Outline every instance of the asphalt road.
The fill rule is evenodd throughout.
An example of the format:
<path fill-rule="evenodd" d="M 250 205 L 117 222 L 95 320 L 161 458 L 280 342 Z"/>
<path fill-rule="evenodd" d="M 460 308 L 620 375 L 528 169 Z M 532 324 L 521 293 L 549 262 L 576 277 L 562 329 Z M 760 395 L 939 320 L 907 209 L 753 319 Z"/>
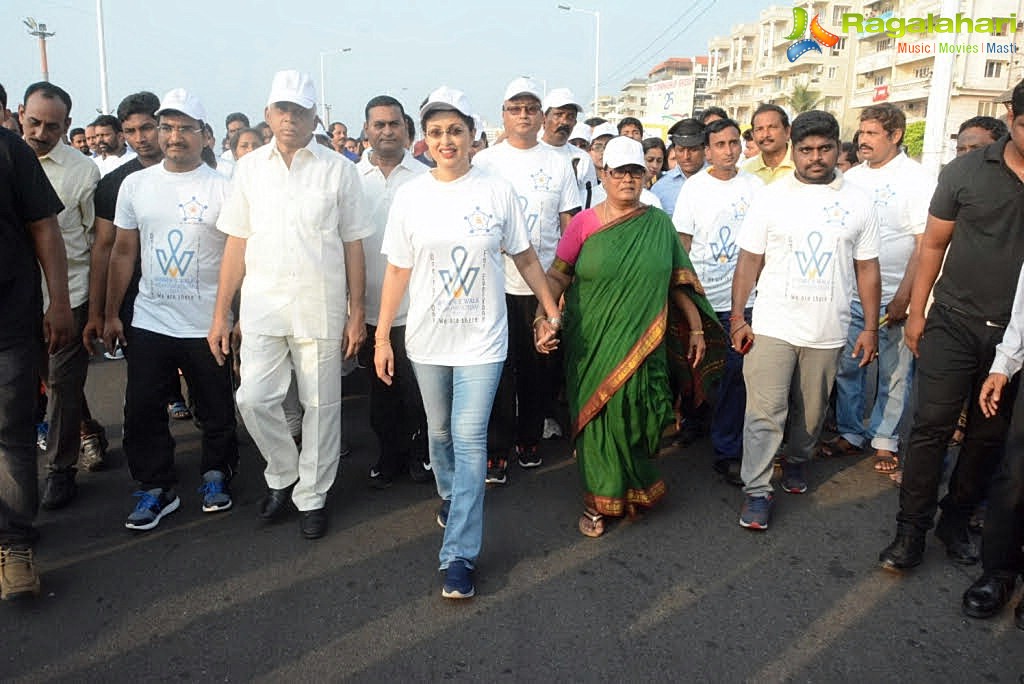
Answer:
<path fill-rule="evenodd" d="M 478 597 L 460 602 L 442 600 L 436 560 L 442 532 L 433 520 L 438 501 L 432 486 L 402 481 L 385 491 L 370 490 L 365 480 L 377 448 L 367 422 L 367 402 L 356 379 L 345 401 L 345 428 L 354 453 L 344 463 L 329 500 L 331 530 L 315 543 L 300 538 L 297 518 L 270 527 L 258 523 L 256 509 L 264 488 L 258 454 L 246 439 L 231 512 L 203 515 L 199 506 L 198 433 L 189 423 L 175 423 L 182 508 L 148 533 L 123 528 L 135 491 L 119 448 L 124 362 L 94 362 L 87 391 L 94 412 L 111 434 L 112 467 L 102 472 L 79 474 L 79 498 L 67 509 L 38 516 L 43 595 L 34 602 L 0 604 L 0 679 L 7 681 L 261 681 L 308 682 L 335 681 L 781 681 L 1024 682 L 1024 633 L 1014 628 L 1011 609 L 988 622 L 969 619 L 960 614 L 960 595 L 981 570 L 951 565 L 940 542 L 929 536 L 926 563 L 903 578 L 878 570 L 875 557 L 891 538 L 898 492 L 888 478 L 873 472 L 871 458 L 846 457 L 813 462 L 807 495 L 779 494 L 771 530 L 761 534 L 737 526 L 741 494 L 712 473 L 710 445 L 666 450 L 660 464 L 670 490 L 664 505 L 637 522 L 617 524 L 601 539 L 584 539 L 575 528 L 582 501 L 577 471 L 563 439 L 543 444 L 544 467 L 527 473 L 513 466 L 510 485 L 487 494 L 484 548 L 476 578 Z"/>

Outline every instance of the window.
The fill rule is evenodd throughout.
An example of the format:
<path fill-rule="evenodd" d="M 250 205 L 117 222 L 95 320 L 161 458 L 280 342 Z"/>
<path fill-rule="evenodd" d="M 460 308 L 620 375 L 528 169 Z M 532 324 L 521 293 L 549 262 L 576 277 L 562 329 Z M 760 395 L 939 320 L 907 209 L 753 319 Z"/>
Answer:
<path fill-rule="evenodd" d="M 875 87 L 879 86 L 884 85 L 886 80 L 884 75 L 876 75 L 873 82 Z"/>
<path fill-rule="evenodd" d="M 850 12 L 851 8 L 848 6 L 840 6 L 838 5 L 833 8 L 832 22 L 830 23 L 834 26 L 842 26 L 842 15 Z"/>
<path fill-rule="evenodd" d="M 999 78 L 1001 73 L 1002 62 L 989 60 L 985 64 L 985 69 L 984 76 L 987 78 Z"/>
<path fill-rule="evenodd" d="M 841 37 L 838 43 L 833 47 L 832 52 L 833 56 L 837 56 L 840 52 L 846 48 L 846 37 Z"/>
<path fill-rule="evenodd" d="M 876 42 L 876 53 L 886 51 L 892 48 L 893 44 L 893 38 L 885 38 Z"/>
<path fill-rule="evenodd" d="M 830 81 L 836 79 L 838 69 L 834 65 L 828 68 L 828 73 L 827 77 Z"/>
<path fill-rule="evenodd" d="M 927 66 L 925 67 L 921 67 L 914 70 L 914 78 L 919 79 L 929 78 L 932 76 L 933 70 L 931 66 Z"/>
<path fill-rule="evenodd" d="M 978 115 L 983 116 L 1002 117 L 1005 113 L 1005 108 L 1001 103 L 985 102 L 978 102 Z"/>

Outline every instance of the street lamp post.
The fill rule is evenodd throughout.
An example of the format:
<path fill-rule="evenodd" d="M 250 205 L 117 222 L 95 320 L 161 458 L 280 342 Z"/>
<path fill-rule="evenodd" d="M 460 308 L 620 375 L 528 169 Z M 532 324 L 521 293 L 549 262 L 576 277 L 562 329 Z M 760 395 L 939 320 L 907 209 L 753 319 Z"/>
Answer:
<path fill-rule="evenodd" d="M 49 80 L 49 75 L 46 42 L 47 38 L 54 36 L 55 32 L 47 31 L 46 23 L 38 23 L 31 17 L 27 17 L 23 22 L 28 28 L 28 34 L 38 38 L 40 49 L 41 62 L 42 80 L 48 82 Z"/>
<path fill-rule="evenodd" d="M 320 92 L 322 120 L 325 127 L 329 126 L 330 111 L 327 101 L 325 71 L 325 57 L 329 55 L 350 52 L 352 47 L 349 47 L 323 51 L 320 52 Z"/>
<path fill-rule="evenodd" d="M 570 5 L 560 4 L 557 6 L 560 10 L 567 11 L 574 11 L 592 15 L 595 19 L 595 48 L 594 71 L 594 88 L 593 115 L 597 116 L 599 93 L 599 69 L 600 47 L 600 30 L 601 26 L 600 17 L 600 11 L 574 7 Z"/>

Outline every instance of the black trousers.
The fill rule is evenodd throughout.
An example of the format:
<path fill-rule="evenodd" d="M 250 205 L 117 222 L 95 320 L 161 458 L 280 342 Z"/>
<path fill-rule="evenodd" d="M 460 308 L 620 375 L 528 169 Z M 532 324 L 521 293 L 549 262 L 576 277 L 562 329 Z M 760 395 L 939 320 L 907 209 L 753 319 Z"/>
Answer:
<path fill-rule="evenodd" d="M 506 452 L 514 445 L 529 447 L 538 445 L 541 439 L 545 414 L 556 386 L 548 358 L 535 350 L 532 323 L 536 315 L 538 300 L 534 295 L 506 295 L 508 330 L 508 353 L 492 409 L 489 431 L 492 450 Z"/>
<path fill-rule="evenodd" d="M 39 376 L 42 348 L 39 339 L 27 338 L 0 338 L 0 545 L 32 545 L 38 536 L 33 524 L 38 508 L 36 439 L 34 415 L 39 387 Z"/>
<path fill-rule="evenodd" d="M 1024 572 L 1024 554 L 1021 549 L 1024 544 L 1024 409 L 1021 405 L 1024 401 L 1024 393 L 1018 392 L 1006 444 L 1005 454 L 993 478 L 989 492 L 989 500 L 983 531 L 982 560 L 985 572 L 1006 572 L 1019 573 Z"/>
<path fill-rule="evenodd" d="M 1002 457 L 1017 389 L 1016 380 L 1009 385 L 995 417 L 985 418 L 977 402 L 980 388 L 990 369 L 996 346 L 1002 339 L 1004 328 L 998 323 L 974 318 L 936 302 L 931 308 L 920 345 L 916 376 L 917 403 L 906 455 L 900 497 L 899 524 L 926 532 L 932 525 L 937 506 L 938 492 L 948 443 L 965 399 L 969 406 L 968 425 L 957 463 L 951 477 L 948 492 L 941 503 L 944 513 L 966 518 L 985 496 L 993 474 Z"/>
<path fill-rule="evenodd" d="M 202 450 L 200 473 L 217 469 L 230 479 L 238 463 L 238 454 L 230 361 L 218 367 L 205 338 L 176 338 L 133 327 L 129 343 L 132 352 L 127 356 L 126 433 L 132 435 L 125 448 L 131 474 L 145 489 L 173 487 L 177 480 L 174 465 L 174 441 L 169 429 L 167 409 L 167 379 L 180 367 L 190 380 L 190 391 L 202 420 Z"/>
<path fill-rule="evenodd" d="M 406 467 L 413 435 L 419 432 L 422 439 L 426 434 L 426 420 L 418 385 L 405 349 L 405 326 L 393 326 L 390 331 L 390 339 L 395 361 L 395 373 L 390 387 L 377 377 L 373 362 L 373 343 L 376 333 L 376 326 L 368 326 L 368 342 L 363 345 L 360 354 L 361 363 L 370 370 L 370 423 L 380 445 L 380 454 L 376 467 L 387 480 L 394 477 Z"/>

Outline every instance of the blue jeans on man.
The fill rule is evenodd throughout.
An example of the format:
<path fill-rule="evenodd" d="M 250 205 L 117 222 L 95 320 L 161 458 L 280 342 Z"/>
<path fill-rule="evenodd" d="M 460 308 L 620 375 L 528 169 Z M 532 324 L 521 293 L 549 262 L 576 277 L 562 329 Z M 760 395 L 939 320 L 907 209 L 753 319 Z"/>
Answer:
<path fill-rule="evenodd" d="M 740 460 L 742 456 L 742 439 L 746 401 L 746 389 L 743 376 L 743 356 L 730 347 L 727 352 L 725 363 L 715 401 L 710 431 L 715 461 Z M 731 339 L 730 311 L 715 312 L 729 339 Z M 748 308 L 744 312 L 744 318 L 749 326 L 751 319 L 752 309 Z"/>
<path fill-rule="evenodd" d="M 877 396 L 866 429 L 863 422 L 866 401 L 867 373 L 872 366 L 858 367 L 860 359 L 851 357 L 858 334 L 866 327 L 861 303 L 855 300 L 851 305 L 851 322 L 846 343 L 839 364 L 837 383 L 836 415 L 839 435 L 858 449 L 869 442 L 873 449 L 897 453 L 899 446 L 898 429 L 905 408 L 909 400 L 914 369 L 914 357 L 904 341 L 903 326 L 872 326 L 879 329 L 877 366 L 878 380 Z"/>

